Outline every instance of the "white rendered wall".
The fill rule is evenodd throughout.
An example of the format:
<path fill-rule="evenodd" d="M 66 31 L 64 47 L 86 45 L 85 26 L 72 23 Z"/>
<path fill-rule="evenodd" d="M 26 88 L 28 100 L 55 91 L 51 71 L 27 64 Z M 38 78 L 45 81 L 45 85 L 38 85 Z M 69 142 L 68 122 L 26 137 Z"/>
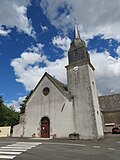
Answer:
<path fill-rule="evenodd" d="M 97 139 L 103 136 L 102 124 L 101 119 L 99 107 L 98 100 L 96 92 L 95 81 L 92 68 L 87 64 L 81 66 L 80 67 L 79 65 L 78 70 L 74 70 L 73 67 L 69 68 L 67 73 L 68 75 L 68 83 L 69 89 L 74 97 L 74 105 L 73 103 L 74 108 L 74 112 L 75 126 L 76 132 L 80 134 L 80 138 L 83 139 Z M 94 87 L 92 86 L 92 82 L 94 82 Z M 97 113 L 98 110 L 98 115 Z"/>
<path fill-rule="evenodd" d="M 19 124 L 14 126 L 13 128 L 13 132 L 12 137 L 22 137 L 23 136 L 24 128 L 24 123 L 19 123 Z"/>
<path fill-rule="evenodd" d="M 44 78 L 40 84 L 35 91 L 27 104 L 26 109 L 25 128 L 24 133 L 24 137 L 30 137 L 35 133 L 37 137 L 38 137 L 42 136 L 39 134 L 41 133 L 40 128 L 40 122 L 42 118 L 42 117 L 47 116 L 50 120 L 50 135 L 56 134 L 56 137 L 60 138 L 64 137 L 68 137 L 69 134 L 73 132 L 74 132 L 73 113 L 72 102 L 69 102 L 55 86 L 51 82 L 47 77 L 44 77 Z M 42 91 L 44 87 L 48 87 L 50 89 L 50 93 L 46 96 L 42 94 L 44 93 Z"/>
<path fill-rule="evenodd" d="M 96 124 L 97 128 L 98 138 L 99 138 L 103 137 L 104 133 L 103 135 L 103 124 L 101 115 L 100 108 L 98 100 L 98 96 L 96 86 L 95 78 L 94 73 L 91 67 L 88 67 L 89 71 L 90 81 L 92 91 L 93 99 L 93 104 L 95 116 Z"/>

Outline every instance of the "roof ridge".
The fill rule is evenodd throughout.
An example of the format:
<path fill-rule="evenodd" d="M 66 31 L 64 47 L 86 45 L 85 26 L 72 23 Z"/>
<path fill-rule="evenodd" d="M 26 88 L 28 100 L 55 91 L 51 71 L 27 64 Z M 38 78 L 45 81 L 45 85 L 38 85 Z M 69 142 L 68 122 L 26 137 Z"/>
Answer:
<path fill-rule="evenodd" d="M 61 85 L 67 86 L 67 84 L 65 84 L 59 80 L 57 79 L 53 76 L 52 76 L 46 72 L 46 73 L 58 83 L 63 84 Z"/>
<path fill-rule="evenodd" d="M 64 96 L 70 101 L 72 96 L 70 92 L 68 90 L 67 85 L 61 82 L 55 78 L 51 76 L 51 75 L 46 72 L 44 74 L 39 81 L 33 90 L 32 94 L 30 96 L 26 102 L 27 104 L 29 100 L 32 96 L 39 85 L 44 78 L 46 76 L 51 82 L 52 83 L 56 86 L 56 87 L 63 95 Z"/>
<path fill-rule="evenodd" d="M 70 99 L 72 97 L 70 92 L 68 91 L 67 84 L 65 84 L 61 82 L 54 77 L 49 74 L 46 72 L 46 75 L 52 82 L 61 92 L 67 99 Z"/>

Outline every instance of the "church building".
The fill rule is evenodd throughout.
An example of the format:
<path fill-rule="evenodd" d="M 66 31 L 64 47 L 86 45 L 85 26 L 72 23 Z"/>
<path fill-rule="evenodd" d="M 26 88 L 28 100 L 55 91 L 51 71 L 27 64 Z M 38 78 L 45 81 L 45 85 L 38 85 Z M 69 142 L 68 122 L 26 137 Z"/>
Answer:
<path fill-rule="evenodd" d="M 55 136 L 57 138 L 68 138 L 69 134 L 76 133 L 80 134 L 80 139 L 99 139 L 104 137 L 103 128 L 103 122 L 101 117 L 101 113 L 99 104 L 94 73 L 95 68 L 91 63 L 89 55 L 86 48 L 85 42 L 81 38 L 76 24 L 74 30 L 74 37 L 69 49 L 68 54 L 68 59 L 69 63 L 66 67 L 67 77 L 67 84 L 64 84 L 50 75 L 49 73 L 45 73 L 38 83 L 30 97 L 26 103 L 26 108 L 23 122 L 18 125 L 14 127 L 13 136 L 31 137 L 34 135 L 41 138 L 51 138 Z"/>

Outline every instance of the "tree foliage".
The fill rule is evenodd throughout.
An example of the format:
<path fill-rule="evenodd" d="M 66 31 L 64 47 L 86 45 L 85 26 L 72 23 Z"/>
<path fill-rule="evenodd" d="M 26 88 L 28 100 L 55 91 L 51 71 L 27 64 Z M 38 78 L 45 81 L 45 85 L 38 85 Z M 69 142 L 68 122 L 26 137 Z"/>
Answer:
<path fill-rule="evenodd" d="M 0 97 L 0 126 L 13 126 L 19 123 L 19 113 L 15 111 L 12 107 L 8 108 L 7 106 L 3 104 L 3 100 L 1 95 Z"/>
<path fill-rule="evenodd" d="M 30 97 L 33 92 L 33 90 L 31 90 L 29 94 L 26 96 L 25 101 L 24 99 L 20 105 L 20 114 L 21 114 L 25 113 L 26 103 L 27 101 Z"/>
<path fill-rule="evenodd" d="M 25 113 L 25 109 L 26 105 L 24 101 L 22 101 L 22 103 L 20 105 L 20 114 L 21 114 Z"/>
<path fill-rule="evenodd" d="M 3 103 L 3 99 L 1 95 L 0 98 L 0 107 Z"/>

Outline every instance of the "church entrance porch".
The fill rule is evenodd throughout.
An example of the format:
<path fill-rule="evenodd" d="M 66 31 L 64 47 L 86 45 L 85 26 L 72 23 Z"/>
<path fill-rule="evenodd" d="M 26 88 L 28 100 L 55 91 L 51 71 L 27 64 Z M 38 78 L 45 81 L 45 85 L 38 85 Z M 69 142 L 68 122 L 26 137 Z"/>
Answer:
<path fill-rule="evenodd" d="M 41 138 L 50 138 L 50 121 L 48 117 L 43 117 L 41 120 Z"/>

